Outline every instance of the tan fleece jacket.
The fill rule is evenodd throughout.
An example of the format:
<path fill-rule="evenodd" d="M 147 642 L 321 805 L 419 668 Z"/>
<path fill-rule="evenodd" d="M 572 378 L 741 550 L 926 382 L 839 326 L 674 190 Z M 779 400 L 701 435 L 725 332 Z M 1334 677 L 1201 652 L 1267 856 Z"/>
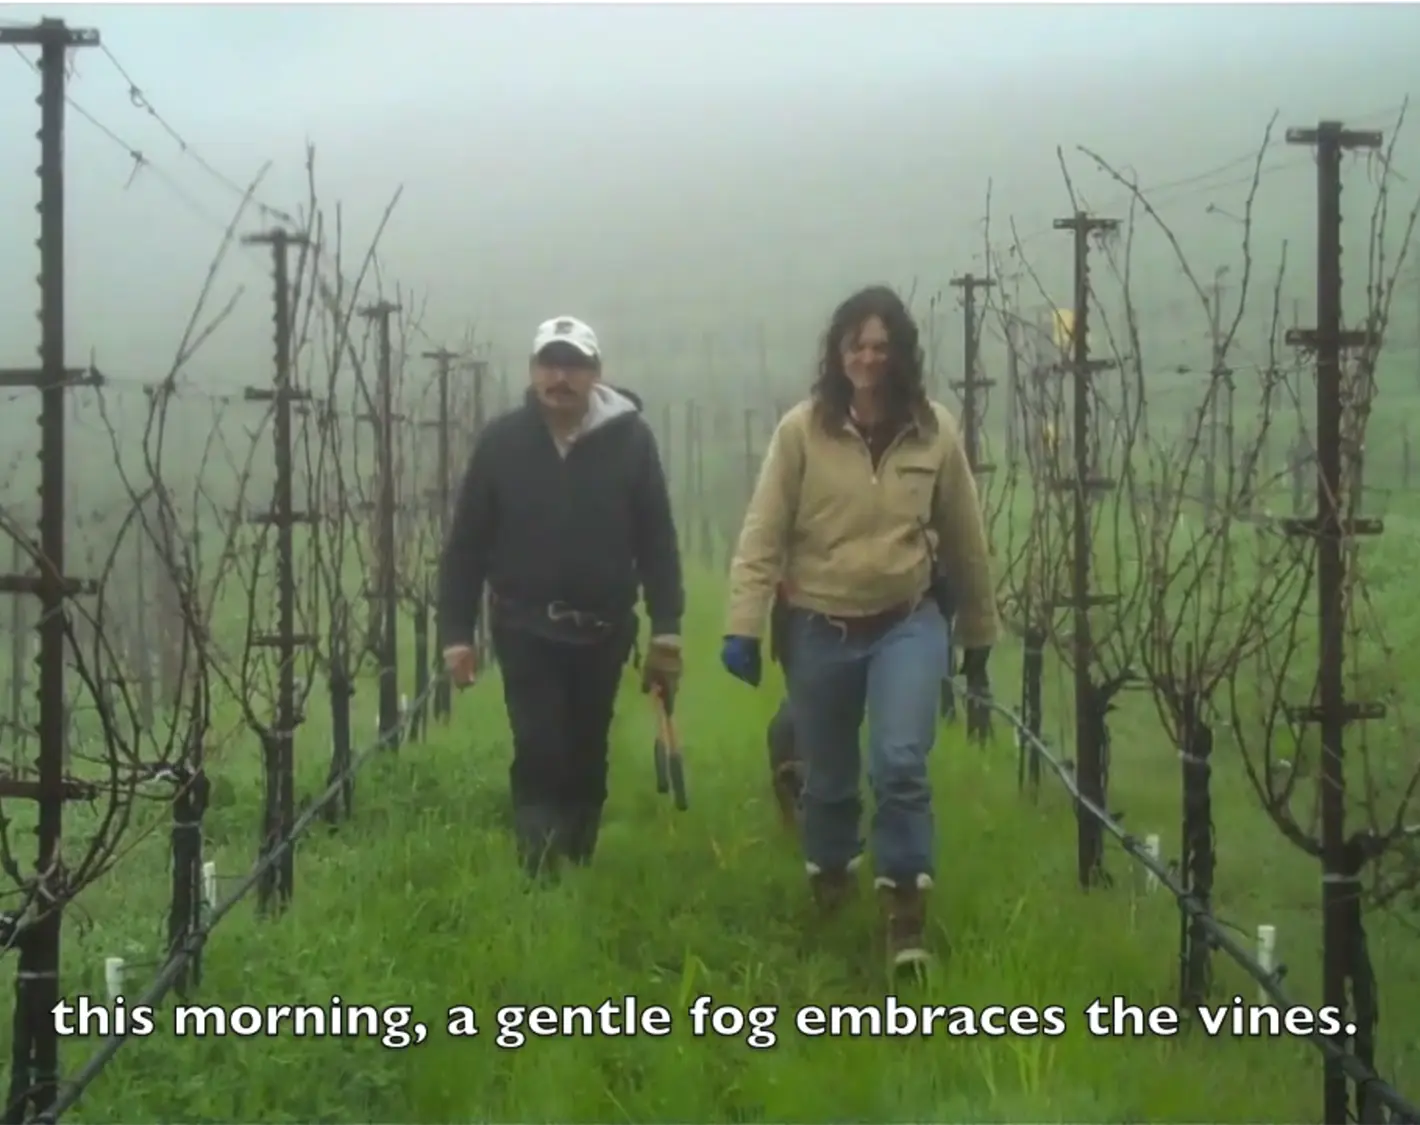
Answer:
<path fill-rule="evenodd" d="M 943 405 L 931 403 L 932 413 L 900 434 L 874 470 L 867 444 L 850 423 L 834 434 L 826 431 L 808 400 L 785 413 L 769 442 L 731 566 L 727 634 L 760 637 L 778 581 L 786 583 L 790 604 L 835 617 L 869 616 L 922 595 L 930 586 L 934 554 L 953 590 L 957 605 L 957 643 L 966 649 L 994 645 L 999 631 L 987 538 L 977 490 L 955 419 Z"/>

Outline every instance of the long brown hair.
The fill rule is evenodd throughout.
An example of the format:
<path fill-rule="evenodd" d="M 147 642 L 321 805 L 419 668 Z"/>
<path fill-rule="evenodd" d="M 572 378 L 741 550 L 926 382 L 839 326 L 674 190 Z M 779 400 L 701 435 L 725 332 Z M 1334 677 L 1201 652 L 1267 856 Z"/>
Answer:
<path fill-rule="evenodd" d="M 866 287 L 844 300 L 834 311 L 823 337 L 818 376 L 812 390 L 816 415 L 825 429 L 836 433 L 848 418 L 853 389 L 845 372 L 842 354 L 843 344 L 871 318 L 880 318 L 888 333 L 889 361 L 882 385 L 883 405 L 887 421 L 899 426 L 932 419 L 923 379 L 924 356 L 920 345 L 918 328 L 907 306 L 893 289 L 881 285 Z"/>

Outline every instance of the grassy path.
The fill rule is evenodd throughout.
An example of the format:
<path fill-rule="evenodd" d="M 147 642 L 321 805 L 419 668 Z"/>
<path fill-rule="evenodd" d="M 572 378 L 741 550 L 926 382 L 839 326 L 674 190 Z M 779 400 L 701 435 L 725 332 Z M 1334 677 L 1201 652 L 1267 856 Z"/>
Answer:
<path fill-rule="evenodd" d="M 692 809 L 680 814 L 653 791 L 650 712 L 628 682 L 617 723 L 613 798 L 598 865 L 541 894 L 522 893 L 500 829 L 508 753 L 496 682 L 460 697 L 453 727 L 362 774 L 355 823 L 301 845 L 294 909 L 277 924 L 262 924 L 241 910 L 212 939 L 200 1001 L 227 1005 L 323 1003 L 410 1005 L 432 1031 L 422 1046 L 390 1051 L 364 1039 L 174 1038 L 162 1032 L 127 1045 L 73 1117 L 85 1121 L 823 1121 L 1274 1121 L 1312 1119 L 1319 1101 L 1319 1067 L 1309 1047 L 1293 1041 L 1090 1038 L 1081 1011 L 1097 997 L 1119 994 L 1142 1006 L 1172 1001 L 1177 920 L 1166 896 L 1143 896 L 1122 856 L 1110 856 L 1120 885 L 1087 898 L 1074 889 L 1071 810 L 1058 787 L 1047 781 L 1038 806 L 1016 793 L 1014 752 L 1002 743 L 982 750 L 946 730 L 935 756 L 942 879 L 934 900 L 935 938 L 953 951 L 932 981 L 902 1002 L 944 1005 L 1063 1005 L 1071 1026 L 1062 1038 L 800 1036 L 792 1014 L 800 1005 L 883 1003 L 870 898 L 825 933 L 811 929 L 796 849 L 776 823 L 764 776 L 762 730 L 776 702 L 773 688 L 751 693 L 711 665 L 718 601 L 699 598 L 691 634 L 694 659 L 681 709 Z M 672 1009 L 677 1025 L 669 1038 L 532 1039 L 516 1051 L 496 1046 L 495 1009 L 509 1004 L 595 1004 L 629 995 Z M 684 1009 L 701 992 L 728 1006 L 779 1005 L 776 1045 L 754 1050 L 743 1036 L 693 1038 Z M 480 1014 L 479 1038 L 448 1038 L 443 1028 L 449 1006 L 472 1005 Z M 163 894 L 156 868 L 152 887 L 124 894 L 125 918 L 150 894 L 155 914 Z M 1220 966 L 1219 997 L 1243 983 Z M 99 955 L 67 949 L 90 972 Z M 76 1065 L 87 1045 L 71 1042 L 65 1060 Z M 243 806 L 241 845 L 255 816 Z"/>

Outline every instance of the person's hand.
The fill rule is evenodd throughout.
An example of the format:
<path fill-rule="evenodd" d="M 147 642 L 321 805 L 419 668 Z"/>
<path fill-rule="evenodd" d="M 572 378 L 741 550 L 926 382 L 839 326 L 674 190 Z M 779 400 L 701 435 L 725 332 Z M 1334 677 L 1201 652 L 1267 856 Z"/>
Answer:
<path fill-rule="evenodd" d="M 455 645 L 445 649 L 443 654 L 445 666 L 454 687 L 461 689 L 471 686 L 477 678 L 477 655 L 475 649 L 468 645 Z"/>
<path fill-rule="evenodd" d="M 681 637 L 672 635 L 651 637 L 641 665 L 642 674 L 641 679 L 643 693 L 657 690 L 668 707 L 673 703 L 681 681 L 683 670 Z"/>
<path fill-rule="evenodd" d="M 991 691 L 987 667 L 990 651 L 989 647 L 964 650 L 961 669 L 967 684 L 967 734 L 984 742 L 990 736 L 991 722 Z"/>
<path fill-rule="evenodd" d="M 758 638 L 742 636 L 728 636 L 724 638 L 721 657 L 722 664 L 731 675 L 752 687 L 758 687 L 762 677 L 762 668 L 760 644 Z"/>
<path fill-rule="evenodd" d="M 966 680 L 969 688 L 980 686 L 989 688 L 989 679 L 987 668 L 990 651 L 989 647 L 964 650 L 961 663 L 961 673 Z"/>

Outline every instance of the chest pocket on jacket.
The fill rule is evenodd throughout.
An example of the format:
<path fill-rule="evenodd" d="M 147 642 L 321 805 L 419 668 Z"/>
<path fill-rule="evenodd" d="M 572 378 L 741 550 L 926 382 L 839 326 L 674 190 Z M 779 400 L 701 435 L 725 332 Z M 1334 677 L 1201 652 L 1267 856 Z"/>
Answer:
<path fill-rule="evenodd" d="M 902 459 L 892 466 L 893 504 L 904 515 L 918 522 L 931 524 L 932 504 L 938 469 L 936 462 L 920 459 Z"/>

